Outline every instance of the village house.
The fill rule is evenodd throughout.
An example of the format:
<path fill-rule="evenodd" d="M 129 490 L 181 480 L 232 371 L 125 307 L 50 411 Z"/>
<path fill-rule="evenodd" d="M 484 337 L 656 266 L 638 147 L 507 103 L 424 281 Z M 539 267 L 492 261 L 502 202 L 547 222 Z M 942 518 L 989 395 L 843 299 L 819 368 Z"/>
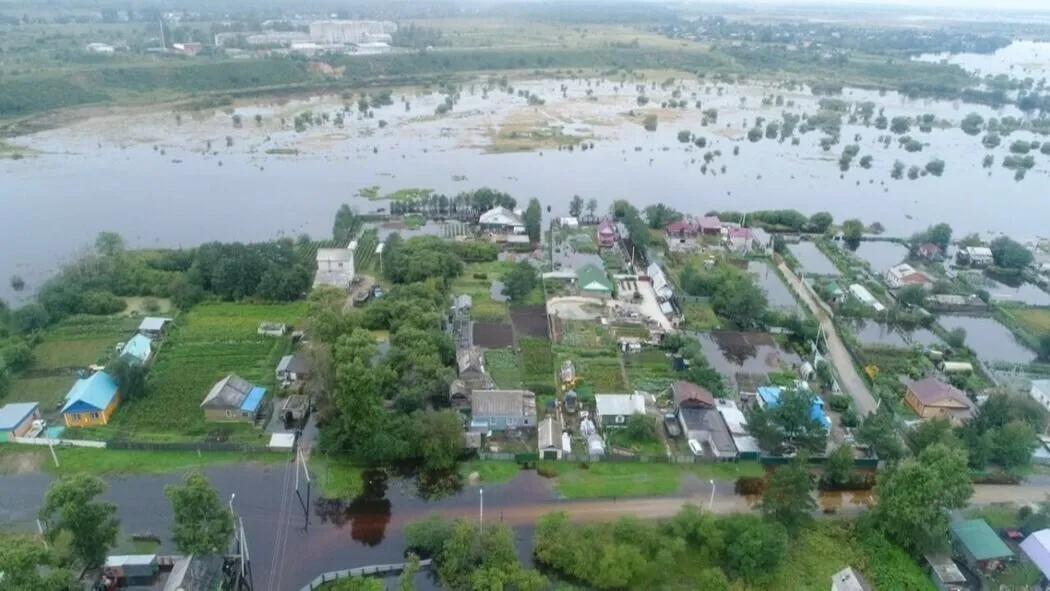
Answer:
<path fill-rule="evenodd" d="M 927 276 L 908 264 L 903 263 L 890 268 L 885 275 L 888 285 L 892 288 L 901 288 L 916 285 L 925 287 L 933 284 Z"/>
<path fill-rule="evenodd" d="M 562 442 L 563 438 L 563 433 L 562 424 L 552 417 L 548 417 L 539 423 L 537 435 L 538 443 L 537 449 L 541 459 L 561 459 L 563 451 L 572 451 L 570 450 L 563 450 Z"/>
<path fill-rule="evenodd" d="M 483 355 L 481 349 L 477 347 L 465 347 L 457 350 L 456 354 L 458 377 L 450 385 L 449 395 L 450 405 L 459 410 L 466 410 L 470 408 L 472 393 L 477 390 L 490 390 L 495 388 L 495 383 L 487 373 L 484 367 Z"/>
<path fill-rule="evenodd" d="M 726 245 L 731 251 L 740 252 L 747 250 L 751 247 L 754 237 L 752 229 L 744 227 L 734 227 L 729 230 L 726 239 Z"/>
<path fill-rule="evenodd" d="M 580 295 L 605 299 L 613 296 L 614 285 L 603 269 L 592 263 L 589 263 L 579 268 L 576 272 L 577 282 L 580 291 Z"/>
<path fill-rule="evenodd" d="M 282 383 L 289 383 L 303 381 L 307 379 L 309 375 L 311 367 L 310 359 L 303 355 L 296 354 L 292 355 L 286 355 L 281 358 L 275 369 L 275 375 L 278 381 Z"/>
<path fill-rule="evenodd" d="M 601 248 L 610 248 L 615 246 L 617 236 L 615 227 L 612 221 L 605 219 L 599 223 L 597 230 L 597 235 L 598 243 Z"/>
<path fill-rule="evenodd" d="M 973 404 L 965 393 L 950 385 L 945 383 L 934 377 L 929 377 L 922 380 L 914 382 L 907 386 L 905 402 L 919 417 L 925 419 L 946 416 L 950 418 L 953 423 L 958 423 L 970 417 L 973 409 Z"/>
<path fill-rule="evenodd" d="M 11 442 L 17 437 L 25 436 L 33 427 L 33 422 L 41 418 L 38 402 L 26 402 L 24 403 L 9 403 L 0 408 L 0 442 Z"/>
<path fill-rule="evenodd" d="M 526 234 L 525 225 L 521 216 L 510 210 L 501 206 L 497 206 L 481 214 L 478 222 L 481 230 L 501 234 Z"/>
<path fill-rule="evenodd" d="M 1005 561 L 1012 561 L 1016 558 L 1014 553 L 984 519 L 971 519 L 951 522 L 949 529 L 949 538 L 953 554 L 972 570 L 980 572 L 987 572 L 996 571 Z"/>
<path fill-rule="evenodd" d="M 679 220 L 666 225 L 665 230 L 669 241 L 674 240 L 695 239 L 700 231 L 694 224 L 687 220 Z"/>
<path fill-rule="evenodd" d="M 119 404 L 121 399 L 117 381 L 110 375 L 104 371 L 100 371 L 87 378 L 79 379 L 67 394 L 65 398 L 65 402 L 60 412 L 67 427 L 101 426 L 106 424 Z"/>
<path fill-rule="evenodd" d="M 472 418 L 470 429 L 476 431 L 503 431 L 536 426 L 536 412 L 535 393 L 525 390 L 486 390 L 472 392 L 470 398 Z"/>
<path fill-rule="evenodd" d="M 700 234 L 708 236 L 720 236 L 722 231 L 722 224 L 720 219 L 715 216 L 705 216 L 698 219 L 696 223 L 696 226 Z"/>
<path fill-rule="evenodd" d="M 138 333 L 146 336 L 152 339 L 160 338 L 165 330 L 166 325 L 172 321 L 170 318 L 158 317 L 145 317 L 141 322 L 138 328 Z"/>
<path fill-rule="evenodd" d="M 926 243 L 919 246 L 916 251 L 917 256 L 922 259 L 935 262 L 943 260 L 944 256 L 944 253 L 940 246 L 932 243 Z"/>
<path fill-rule="evenodd" d="M 674 402 L 674 412 L 685 435 L 690 447 L 695 455 L 704 455 L 722 459 L 736 457 L 737 450 L 730 431 L 717 407 L 714 396 L 706 388 L 690 382 L 679 380 L 671 384 L 671 391 Z"/>
<path fill-rule="evenodd" d="M 626 425 L 628 417 L 634 414 L 646 414 L 646 404 L 645 395 L 639 391 L 632 394 L 595 394 L 595 400 L 597 423 L 604 428 L 617 427 L 622 427 Z"/>
<path fill-rule="evenodd" d="M 131 364 L 137 365 L 146 363 L 150 358 L 152 354 L 152 343 L 151 339 L 143 334 L 138 334 L 133 337 L 121 348 L 120 357 L 126 360 Z"/>
<path fill-rule="evenodd" d="M 319 248 L 316 253 L 316 262 L 317 268 L 313 283 L 314 288 L 324 285 L 338 287 L 344 289 L 349 289 L 355 277 L 354 257 L 357 244 L 355 240 L 346 248 Z"/>
<path fill-rule="evenodd" d="M 219 381 L 213 386 L 200 405 L 204 412 L 206 421 L 217 422 L 239 422 L 254 423 L 266 392 L 265 388 L 256 386 L 237 376 L 231 374 Z"/>
<path fill-rule="evenodd" d="M 994 258 L 991 249 L 988 247 L 978 246 L 980 247 L 967 247 L 958 251 L 956 255 L 957 262 L 962 265 L 968 265 L 972 267 L 986 267 L 994 263 Z"/>

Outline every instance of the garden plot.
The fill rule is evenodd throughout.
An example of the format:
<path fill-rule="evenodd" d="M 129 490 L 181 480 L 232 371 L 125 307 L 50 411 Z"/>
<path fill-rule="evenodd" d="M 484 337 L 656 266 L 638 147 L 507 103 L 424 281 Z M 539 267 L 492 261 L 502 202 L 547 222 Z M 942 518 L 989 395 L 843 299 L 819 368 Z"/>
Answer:
<path fill-rule="evenodd" d="M 556 332 L 559 336 L 557 342 L 561 345 L 569 347 L 588 349 L 615 349 L 616 341 L 606 328 L 599 323 L 591 321 L 563 320 L 559 318 L 555 320 Z"/>
<path fill-rule="evenodd" d="M 484 351 L 485 369 L 493 380 L 498 388 L 507 389 L 520 388 L 522 381 L 522 371 L 518 356 L 511 349 L 492 349 Z"/>
<path fill-rule="evenodd" d="M 532 384 L 536 383 L 547 384 L 553 383 L 555 371 L 553 354 L 550 341 L 536 338 L 520 338 L 519 343 L 525 382 Z"/>
<path fill-rule="evenodd" d="M 116 344 L 133 336 L 140 320 L 118 316 L 75 316 L 66 319 L 45 331 L 42 341 L 33 348 L 35 361 L 27 373 L 33 377 L 42 377 L 54 370 L 69 368 L 81 368 L 103 361 L 111 355 Z"/>
<path fill-rule="evenodd" d="M 514 342 L 513 329 L 509 324 L 490 322 L 475 322 L 473 326 L 473 342 L 477 346 L 488 349 L 498 349 L 513 346 Z"/>
<path fill-rule="evenodd" d="M 666 390 L 675 379 L 676 375 L 671 365 L 671 360 L 663 350 L 651 348 L 646 348 L 639 352 L 624 356 L 624 363 L 629 382 L 630 390 L 641 390 L 656 393 Z"/>
<path fill-rule="evenodd" d="M 306 315 L 306 303 L 300 302 L 281 305 L 213 304 L 197 306 L 169 331 L 164 347 L 152 367 L 146 392 L 141 398 L 123 402 L 109 425 L 95 430 L 103 436 L 115 436 L 146 440 L 191 440 L 206 437 L 224 439 L 233 430 L 240 441 L 261 441 L 264 434 L 246 426 L 229 427 L 205 423 L 199 404 L 214 383 L 229 374 L 234 373 L 255 384 L 270 388 L 274 385 L 274 366 L 289 349 L 290 339 L 269 337 L 256 334 L 261 322 L 299 323 Z"/>
<path fill-rule="evenodd" d="M 548 320 L 545 306 L 541 305 L 522 305 L 511 308 L 510 314 L 516 333 L 521 337 L 535 337 L 544 339 L 548 338 Z"/>

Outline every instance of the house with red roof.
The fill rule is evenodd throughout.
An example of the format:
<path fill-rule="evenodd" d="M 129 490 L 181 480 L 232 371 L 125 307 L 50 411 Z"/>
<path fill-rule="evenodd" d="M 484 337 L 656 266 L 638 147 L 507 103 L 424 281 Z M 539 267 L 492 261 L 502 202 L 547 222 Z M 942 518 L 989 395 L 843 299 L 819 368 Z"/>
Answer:
<path fill-rule="evenodd" d="M 616 245 L 616 232 L 615 227 L 612 221 L 608 219 L 604 219 L 598 224 L 597 235 L 599 246 L 603 248 L 610 248 Z"/>
<path fill-rule="evenodd" d="M 694 238 L 699 234 L 699 229 L 693 223 L 683 219 L 671 223 L 666 226 L 665 230 L 669 238 L 674 239 L 683 239 Z"/>
<path fill-rule="evenodd" d="M 715 216 L 705 216 L 696 221 L 696 226 L 699 232 L 704 235 L 712 235 L 717 236 L 721 234 L 722 225 L 720 219 Z"/>

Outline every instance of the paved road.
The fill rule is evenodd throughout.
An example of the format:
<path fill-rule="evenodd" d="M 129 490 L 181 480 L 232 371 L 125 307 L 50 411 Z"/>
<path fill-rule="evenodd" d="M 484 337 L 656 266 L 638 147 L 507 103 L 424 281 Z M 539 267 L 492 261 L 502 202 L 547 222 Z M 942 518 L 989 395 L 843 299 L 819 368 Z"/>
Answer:
<path fill-rule="evenodd" d="M 864 381 L 856 371 L 853 364 L 851 356 L 839 337 L 835 325 L 827 312 L 813 297 L 809 290 L 803 285 L 801 281 L 782 261 L 778 266 L 788 281 L 789 285 L 806 304 L 818 320 L 823 328 L 826 337 L 828 349 L 827 355 L 834 366 L 843 386 L 851 395 L 855 401 L 858 413 L 862 416 L 875 410 L 876 406 L 875 400 Z"/>

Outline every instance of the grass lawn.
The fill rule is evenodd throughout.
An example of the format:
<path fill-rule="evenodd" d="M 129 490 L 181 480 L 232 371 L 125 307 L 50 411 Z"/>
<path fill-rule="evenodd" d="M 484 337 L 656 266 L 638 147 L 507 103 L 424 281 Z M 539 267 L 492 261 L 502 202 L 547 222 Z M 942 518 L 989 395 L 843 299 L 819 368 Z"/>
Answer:
<path fill-rule="evenodd" d="M 33 349 L 34 357 L 33 370 L 70 367 L 83 367 L 102 361 L 113 352 L 113 348 L 118 342 L 125 341 L 133 335 L 140 320 L 118 316 L 73 316 L 62 321 L 44 332 L 42 340 Z"/>
<path fill-rule="evenodd" d="M 576 357 L 568 356 L 574 361 L 576 368 L 576 374 L 582 382 L 593 387 L 593 391 L 597 393 L 619 393 L 626 392 L 627 388 L 621 369 L 619 360 L 613 356 L 605 357 Z"/>
<path fill-rule="evenodd" d="M 699 331 L 708 331 L 715 330 L 721 327 L 721 323 L 717 316 L 709 304 L 706 303 L 682 301 L 682 310 L 686 321 L 686 325 L 690 330 Z"/>
<path fill-rule="evenodd" d="M 629 450 L 636 455 L 647 456 L 665 456 L 667 452 L 665 445 L 659 438 L 654 438 L 650 440 L 636 440 L 629 437 L 625 429 L 609 429 L 607 432 L 607 439 L 610 444 L 617 447 Z"/>
<path fill-rule="evenodd" d="M 289 339 L 257 335 L 258 324 L 265 321 L 295 324 L 305 318 L 306 302 L 297 302 L 292 304 L 260 305 L 225 303 L 200 305 L 182 317 L 165 338 L 165 342 L 151 370 L 144 397 L 124 402 L 106 427 L 92 430 L 100 434 L 120 435 L 139 440 L 201 439 L 206 434 L 221 431 L 234 441 L 263 443 L 265 434 L 246 425 L 207 424 L 199 405 L 204 396 L 215 382 L 232 373 L 258 385 L 272 389 L 274 385 L 274 368 L 279 359 L 290 347 Z"/>
<path fill-rule="evenodd" d="M 310 462 L 310 471 L 315 477 L 319 487 L 321 495 L 330 498 L 350 498 L 360 494 L 363 488 L 362 471 L 360 467 L 347 459 L 330 457 L 318 454 L 311 457 Z"/>
<path fill-rule="evenodd" d="M 1014 308 L 1008 310 L 1007 314 L 1012 316 L 1029 332 L 1036 335 L 1046 333 L 1050 333 L 1050 309 L 1044 308 Z"/>
<path fill-rule="evenodd" d="M 491 285 L 493 280 L 498 280 L 504 273 L 513 268 L 512 264 L 500 261 L 488 263 L 474 263 L 466 265 L 462 274 L 452 283 L 451 290 L 453 294 L 468 294 L 472 296 L 471 318 L 475 320 L 500 322 L 508 321 L 510 317 L 507 303 L 494 301 L 491 296 Z"/>
<path fill-rule="evenodd" d="M 8 463 L 17 457 L 49 473 L 64 475 L 86 472 L 102 476 L 129 474 L 155 474 L 220 465 L 250 462 L 277 463 L 290 460 L 291 456 L 285 453 L 246 454 L 238 452 L 155 451 L 119 450 L 71 447 L 54 448 L 60 463 L 58 467 L 54 465 L 50 452 L 46 447 L 14 445 L 5 445 L 0 448 L 0 457 L 4 457 L 4 463 Z"/>
<path fill-rule="evenodd" d="M 668 495 L 677 492 L 680 488 L 682 469 L 674 465 L 658 463 L 638 463 L 600 462 L 589 464 L 587 469 L 582 468 L 580 464 L 567 462 L 540 462 L 539 466 L 556 471 L 558 475 L 554 483 L 555 490 L 564 497 L 570 499 Z"/>
<path fill-rule="evenodd" d="M 485 368 L 499 388 L 511 389 L 520 388 L 522 381 L 522 374 L 518 357 L 511 349 L 491 349 L 484 352 Z"/>
<path fill-rule="evenodd" d="M 742 461 L 738 462 L 723 462 L 701 463 L 686 465 L 687 469 L 701 479 L 713 479 L 733 481 L 742 476 L 755 477 L 763 476 L 765 472 L 760 463 L 756 461 Z"/>
<path fill-rule="evenodd" d="M 1018 518 L 1018 506 L 1011 504 L 994 504 L 986 506 L 968 509 L 964 512 L 965 516 L 970 519 L 984 519 L 993 529 L 1014 528 L 1019 526 L 1020 522 Z"/>
<path fill-rule="evenodd" d="M 53 410 L 58 404 L 64 400 L 65 395 L 75 382 L 75 376 L 69 375 L 68 376 L 33 378 L 20 378 L 14 381 L 9 394 L 4 399 L 4 403 L 15 402 L 39 402 L 41 406 L 41 412 L 47 412 Z"/>
<path fill-rule="evenodd" d="M 765 579 L 739 589 L 780 589 L 824 591 L 829 588 L 829 582 L 833 574 L 848 565 L 859 571 L 875 589 L 933 590 L 934 586 L 919 566 L 900 549 L 878 538 L 874 540 L 855 533 L 852 522 L 838 520 L 820 520 L 792 537 L 788 552 L 777 568 Z"/>
<path fill-rule="evenodd" d="M 551 342 L 545 339 L 524 337 L 519 340 L 524 374 L 526 382 L 540 381 L 549 383 L 554 378 L 554 356 L 551 349 Z"/>
<path fill-rule="evenodd" d="M 462 464 L 461 470 L 465 478 L 470 476 L 469 475 L 476 472 L 480 477 L 481 482 L 493 484 L 502 483 L 513 479 L 518 473 L 520 469 L 518 463 L 507 461 L 475 460 Z"/>

